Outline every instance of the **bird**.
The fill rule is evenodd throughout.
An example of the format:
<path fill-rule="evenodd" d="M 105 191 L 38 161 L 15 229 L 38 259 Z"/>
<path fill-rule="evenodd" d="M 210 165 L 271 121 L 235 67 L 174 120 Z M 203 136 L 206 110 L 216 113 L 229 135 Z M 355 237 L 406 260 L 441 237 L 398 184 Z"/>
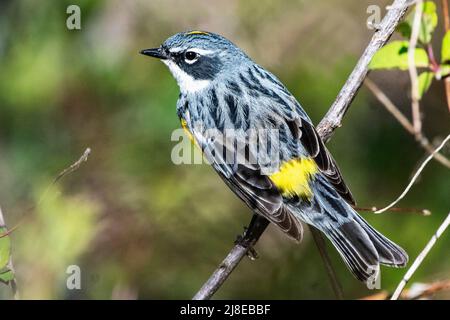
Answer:
<path fill-rule="evenodd" d="M 163 42 L 159 47 L 141 50 L 141 54 L 159 59 L 167 66 L 178 84 L 180 92 L 176 107 L 181 126 L 189 137 L 201 150 L 208 162 L 233 192 L 256 214 L 265 218 L 294 240 L 300 242 L 303 234 L 302 222 L 311 225 L 323 233 L 332 243 L 353 275 L 360 281 L 370 281 L 379 276 L 380 264 L 395 267 L 405 267 L 409 257 L 404 250 L 372 227 L 354 210 L 355 200 L 344 180 L 335 160 L 324 144 L 310 118 L 297 100 L 276 76 L 256 63 L 234 43 L 219 34 L 200 30 L 190 30 L 175 34 Z"/>

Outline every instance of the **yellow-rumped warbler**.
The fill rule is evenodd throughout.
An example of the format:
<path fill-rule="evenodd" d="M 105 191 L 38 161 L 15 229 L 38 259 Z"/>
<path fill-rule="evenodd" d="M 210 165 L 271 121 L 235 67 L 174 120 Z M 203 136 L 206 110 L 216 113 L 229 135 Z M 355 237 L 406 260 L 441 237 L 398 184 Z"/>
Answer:
<path fill-rule="evenodd" d="M 158 48 L 142 50 L 142 54 L 161 59 L 169 68 L 178 83 L 181 92 L 177 105 L 177 112 L 183 127 L 191 138 L 201 149 L 212 166 L 231 189 L 256 213 L 263 216 L 291 237 L 299 241 L 303 235 L 300 221 L 310 224 L 324 233 L 336 248 L 353 274 L 362 282 L 378 274 L 380 264 L 397 267 L 403 267 L 409 260 L 405 251 L 375 230 L 351 207 L 355 202 L 333 158 L 321 140 L 307 114 L 286 88 L 274 75 L 255 63 L 233 43 L 219 35 L 203 31 L 189 31 L 176 34 L 168 39 Z M 224 141 L 228 131 L 232 131 L 234 136 L 231 144 Z M 257 139 L 252 141 L 250 132 L 256 132 Z M 265 132 L 265 139 L 260 136 L 261 131 Z"/>

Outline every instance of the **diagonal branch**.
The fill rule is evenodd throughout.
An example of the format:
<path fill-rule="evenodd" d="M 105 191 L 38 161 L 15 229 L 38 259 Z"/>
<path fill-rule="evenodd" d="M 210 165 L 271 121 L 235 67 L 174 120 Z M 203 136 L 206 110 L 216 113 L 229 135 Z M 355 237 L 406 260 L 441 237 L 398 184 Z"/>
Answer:
<path fill-rule="evenodd" d="M 91 153 L 91 148 L 87 148 L 79 159 L 68 167 L 59 173 L 49 185 L 45 188 L 43 193 L 35 204 L 29 208 L 24 213 L 21 220 L 14 226 L 5 232 L 0 234 L 0 238 L 6 237 L 16 230 L 23 221 L 27 218 L 26 214 L 30 212 L 41 204 L 45 200 L 50 189 L 60 181 L 61 179 L 77 170 L 83 163 L 87 161 L 89 156 Z"/>
<path fill-rule="evenodd" d="M 414 128 L 412 123 L 408 120 L 398 108 L 385 94 L 373 81 L 368 78 L 366 78 L 364 82 L 365 85 L 384 107 L 391 113 L 407 132 L 414 136 L 419 145 L 430 154 L 434 152 L 434 147 L 430 143 L 423 133 L 415 134 Z M 450 169 L 450 160 L 440 153 L 435 153 L 434 159 L 439 162 L 446 167 Z"/>
<path fill-rule="evenodd" d="M 422 163 L 410 181 L 405 189 L 399 197 L 390 204 L 387 206 L 374 212 L 375 214 L 379 214 L 384 212 L 388 210 L 397 204 L 409 191 L 429 161 L 431 161 L 434 155 L 441 150 L 450 139 L 450 133 L 444 140 L 436 149 L 433 153 L 428 156 L 426 160 Z"/>
<path fill-rule="evenodd" d="M 354 69 L 345 83 L 332 106 L 317 127 L 317 131 L 324 142 L 328 141 L 336 128 L 340 127 L 344 116 L 369 71 L 368 66 L 374 55 L 387 42 L 405 13 L 408 7 L 412 3 L 411 0 L 395 0 L 381 22 Z M 197 293 L 193 299 L 200 300 L 211 298 L 214 294 L 226 280 L 248 251 L 257 241 L 267 227 L 268 223 L 258 223 L 254 229 L 251 224 L 243 236 L 244 242 L 240 241 L 235 245 L 222 263 Z"/>
<path fill-rule="evenodd" d="M 416 259 L 408 270 L 392 296 L 390 300 L 397 300 L 400 296 L 403 290 L 408 282 L 424 260 L 431 250 L 437 241 L 441 236 L 450 224 L 450 211 L 449 213 L 440 226 L 436 232 Z"/>
<path fill-rule="evenodd" d="M 255 245 L 259 238 L 268 226 L 269 221 L 260 215 L 254 214 L 250 223 L 242 238 L 236 244 L 208 280 L 196 294 L 193 298 L 193 300 L 201 300 L 210 299 L 215 292 L 216 292 L 247 253 L 249 249 Z"/>
<path fill-rule="evenodd" d="M 395 0 L 386 14 L 358 62 L 341 90 L 332 106 L 317 127 L 317 129 L 323 141 L 327 142 L 335 129 L 341 126 L 341 122 L 344 116 L 355 96 L 355 95 L 362 84 L 369 70 L 368 66 L 374 55 L 387 42 L 402 18 L 411 2 L 410 0 Z"/>

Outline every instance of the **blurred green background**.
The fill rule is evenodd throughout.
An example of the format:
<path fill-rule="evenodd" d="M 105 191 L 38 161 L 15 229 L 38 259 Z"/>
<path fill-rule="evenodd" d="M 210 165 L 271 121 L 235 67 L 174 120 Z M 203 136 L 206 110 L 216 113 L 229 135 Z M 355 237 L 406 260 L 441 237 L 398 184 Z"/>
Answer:
<path fill-rule="evenodd" d="M 170 141 L 171 132 L 180 126 L 175 111 L 179 88 L 163 64 L 138 54 L 139 49 L 157 46 L 173 33 L 189 29 L 203 29 L 223 34 L 241 47 L 257 62 L 278 75 L 317 123 L 327 111 L 373 33 L 365 25 L 368 15 L 366 9 L 373 1 L 360 0 L 288 1 L 255 0 L 247 1 L 118 0 L 104 1 L 4 1 L 0 1 L 0 203 L 9 227 L 21 222 L 12 237 L 14 261 L 20 293 L 23 298 L 152 299 L 191 298 L 226 254 L 251 217 L 250 212 L 227 188 L 207 165 L 174 165 L 169 158 L 175 142 Z M 363 86 L 329 146 L 360 206 L 385 206 L 399 195 L 425 153 Z M 216 298 L 299 299 L 330 299 L 334 297 L 318 252 L 308 232 L 299 246 L 271 226 L 256 246 L 261 258 L 255 261 L 245 259 L 218 293 Z M 433 214 L 429 217 L 402 213 L 362 214 L 378 229 L 405 248 L 413 260 L 429 239 L 450 209 L 450 171 L 433 160 L 400 206 L 405 207 L 429 208 Z M 430 137 L 443 137 L 449 132 L 449 115 L 441 82 L 435 82 L 423 101 L 425 134 Z M 445 234 L 413 277 L 412 282 L 429 282 L 450 277 L 450 234 Z M 369 75 L 409 117 L 409 80 L 406 73 L 382 71 Z M 359 298 L 374 293 L 352 277 L 333 248 L 328 246 L 347 298 Z M 93 148 L 89 161 L 54 187 L 46 188 L 59 172 L 77 159 L 87 147 Z M 66 267 L 79 264 L 82 274 L 82 290 L 66 289 Z M 382 289 L 393 290 L 406 270 L 382 268 Z M 66 9 L 72 3 L 81 7 L 81 30 L 68 30 Z M 443 32 L 440 22 L 434 43 L 437 53 Z M 10 289 L 0 284 L 0 298 L 10 298 Z M 383 8 L 391 1 L 375 1 Z"/>

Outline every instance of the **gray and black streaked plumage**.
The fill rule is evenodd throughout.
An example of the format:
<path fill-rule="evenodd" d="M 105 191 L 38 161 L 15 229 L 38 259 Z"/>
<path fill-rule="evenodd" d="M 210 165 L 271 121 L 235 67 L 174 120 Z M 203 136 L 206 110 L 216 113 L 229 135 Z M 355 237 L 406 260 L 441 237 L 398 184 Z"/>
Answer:
<path fill-rule="evenodd" d="M 159 48 L 142 50 L 143 54 L 161 59 L 168 66 L 178 83 L 181 91 L 177 106 L 177 112 L 183 126 L 191 137 L 207 156 L 212 166 L 229 187 L 255 212 L 265 217 L 294 239 L 300 240 L 302 236 L 301 221 L 314 226 L 326 235 L 336 248 L 353 274 L 362 282 L 378 273 L 380 264 L 402 268 L 407 263 L 408 257 L 404 250 L 375 230 L 351 207 L 355 202 L 333 158 L 321 140 L 308 116 L 297 101 L 274 75 L 255 63 L 233 43 L 219 35 L 202 31 L 189 31 L 176 34 L 165 41 Z M 268 173 L 261 164 L 225 160 L 224 143 L 206 133 L 212 130 L 222 133 L 232 129 L 241 141 L 246 141 L 249 131 L 262 129 L 277 133 L 277 161 L 270 163 L 272 170 Z M 243 149 L 231 149 L 232 157 L 238 158 L 238 151 L 248 154 L 253 152 L 250 144 Z"/>

